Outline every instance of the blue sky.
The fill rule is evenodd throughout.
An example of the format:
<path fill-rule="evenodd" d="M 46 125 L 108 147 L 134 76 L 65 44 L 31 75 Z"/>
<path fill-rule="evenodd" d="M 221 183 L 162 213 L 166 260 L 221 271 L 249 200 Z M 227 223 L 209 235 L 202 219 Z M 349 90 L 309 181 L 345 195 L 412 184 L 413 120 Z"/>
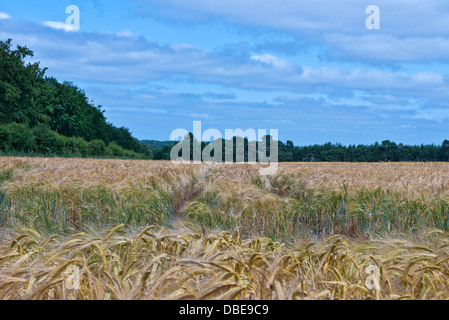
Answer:
<path fill-rule="evenodd" d="M 318 143 L 369 144 L 387 139 L 408 144 L 440 143 L 449 136 L 449 2 L 441 0 L 418 1 L 414 0 L 348 0 L 344 1 L 322 0 L 295 1 L 291 0 L 73 0 L 0 0 L 0 40 L 13 39 L 15 44 L 26 45 L 36 53 L 34 59 L 50 69 L 46 73 L 61 80 L 72 81 L 86 91 L 87 96 L 103 107 L 108 120 L 115 125 L 128 127 L 138 139 L 168 140 L 172 131 L 180 127 L 192 131 L 192 121 L 202 121 L 203 129 L 215 128 L 224 133 L 224 129 L 278 129 L 281 141 L 291 140 L 298 146 Z M 80 30 L 68 32 L 62 28 L 68 16 L 65 11 L 70 4 L 80 8 Z M 380 30 L 367 30 L 365 22 L 369 15 L 365 11 L 370 4 L 380 8 Z"/>

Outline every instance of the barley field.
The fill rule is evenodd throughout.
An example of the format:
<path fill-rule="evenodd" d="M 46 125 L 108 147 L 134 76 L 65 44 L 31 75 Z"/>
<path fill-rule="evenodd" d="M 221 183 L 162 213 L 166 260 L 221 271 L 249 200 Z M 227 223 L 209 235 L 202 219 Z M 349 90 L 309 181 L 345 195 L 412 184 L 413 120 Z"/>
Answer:
<path fill-rule="evenodd" d="M 353 300 L 376 299 L 449 299 L 449 163 L 281 163 L 276 176 L 259 176 L 257 166 L 247 164 L 199 165 L 175 165 L 161 161 L 24 158 L 0 157 L 0 299 L 192 299 L 265 299 L 342 299 Z M 370 286 L 367 281 L 373 266 L 378 270 L 378 287 Z"/>

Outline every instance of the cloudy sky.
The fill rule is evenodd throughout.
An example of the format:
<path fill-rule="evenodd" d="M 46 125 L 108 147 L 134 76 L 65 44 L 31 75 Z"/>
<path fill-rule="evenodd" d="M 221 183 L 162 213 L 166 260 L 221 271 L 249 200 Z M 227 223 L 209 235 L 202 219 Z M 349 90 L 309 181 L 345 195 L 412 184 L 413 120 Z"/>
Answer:
<path fill-rule="evenodd" d="M 85 90 L 87 95 L 103 106 L 107 119 L 115 125 L 128 127 L 138 139 L 168 140 L 173 129 L 183 128 L 192 131 L 192 121 L 202 121 L 203 130 L 215 127 L 224 133 L 224 129 L 278 129 L 281 141 L 292 140 L 297 146 L 329 142 L 346 144 L 369 144 L 387 139 L 409 144 L 440 143 L 449 136 L 449 2 L 441 0 L 369 0 L 144 0 L 0 0 L 0 40 L 13 39 L 15 44 L 25 45 L 34 51 L 36 60 L 49 69 L 46 74 L 61 80 L 72 81 Z M 366 29 L 366 7 L 376 5 L 380 10 L 380 29 Z M 80 30 L 65 25 L 68 5 L 77 5 L 80 11 Z"/>

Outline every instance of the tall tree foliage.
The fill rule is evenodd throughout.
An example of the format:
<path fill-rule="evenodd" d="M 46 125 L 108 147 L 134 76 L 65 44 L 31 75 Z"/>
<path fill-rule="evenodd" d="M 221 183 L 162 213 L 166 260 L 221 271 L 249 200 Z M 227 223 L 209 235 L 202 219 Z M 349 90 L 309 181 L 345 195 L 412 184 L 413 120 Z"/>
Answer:
<path fill-rule="evenodd" d="M 113 142 L 120 148 L 150 156 L 150 149 L 133 137 L 127 128 L 116 128 L 107 121 L 101 106 L 96 106 L 90 103 L 84 91 L 72 83 L 65 81 L 61 83 L 55 78 L 45 76 L 46 68 L 40 68 L 39 63 L 25 63 L 26 58 L 33 57 L 33 52 L 26 47 L 18 46 L 16 50 L 12 49 L 12 39 L 5 41 L 0 41 L 0 125 L 6 125 L 12 123 L 22 124 L 31 128 L 41 126 L 32 132 L 42 135 L 45 131 L 41 125 L 48 126 L 49 130 L 66 137 L 78 137 L 87 141 L 102 140 L 106 146 Z M 43 140 L 38 138 L 35 142 L 39 145 L 34 148 L 41 152 L 50 149 Z M 7 128 L 3 128 L 4 133 L 0 132 L 0 140 L 8 137 Z M 96 154 L 105 148 L 94 148 Z M 47 132 L 47 136 L 52 135 Z M 98 146 L 98 142 L 94 143 Z"/>
<path fill-rule="evenodd" d="M 44 85 L 44 77 L 45 69 L 41 69 L 38 63 L 32 63 L 25 64 L 24 59 L 33 56 L 33 52 L 26 47 L 18 46 L 16 50 L 11 50 L 11 44 L 12 40 L 8 39 L 6 42 L 0 41 L 0 123 L 19 122 L 34 125 L 41 121 L 47 120 L 39 103 L 40 97 L 40 91 Z"/>

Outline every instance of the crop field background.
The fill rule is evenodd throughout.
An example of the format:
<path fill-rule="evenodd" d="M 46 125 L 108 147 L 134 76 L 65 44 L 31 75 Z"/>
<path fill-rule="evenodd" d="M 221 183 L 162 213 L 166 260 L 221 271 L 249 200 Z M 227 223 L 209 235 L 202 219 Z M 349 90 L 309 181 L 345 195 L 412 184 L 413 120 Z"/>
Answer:
<path fill-rule="evenodd" d="M 0 158 L 0 299 L 449 299 L 449 163 L 280 163 L 277 176 L 259 176 L 258 167 L 246 164 L 204 165 L 176 165 L 162 161 L 20 158 Z M 376 265 L 380 271 L 380 290 L 369 289 L 365 284 L 367 278 L 366 267 Z M 81 270 L 79 289 L 72 290 L 66 286 L 67 271 L 73 265 Z"/>

